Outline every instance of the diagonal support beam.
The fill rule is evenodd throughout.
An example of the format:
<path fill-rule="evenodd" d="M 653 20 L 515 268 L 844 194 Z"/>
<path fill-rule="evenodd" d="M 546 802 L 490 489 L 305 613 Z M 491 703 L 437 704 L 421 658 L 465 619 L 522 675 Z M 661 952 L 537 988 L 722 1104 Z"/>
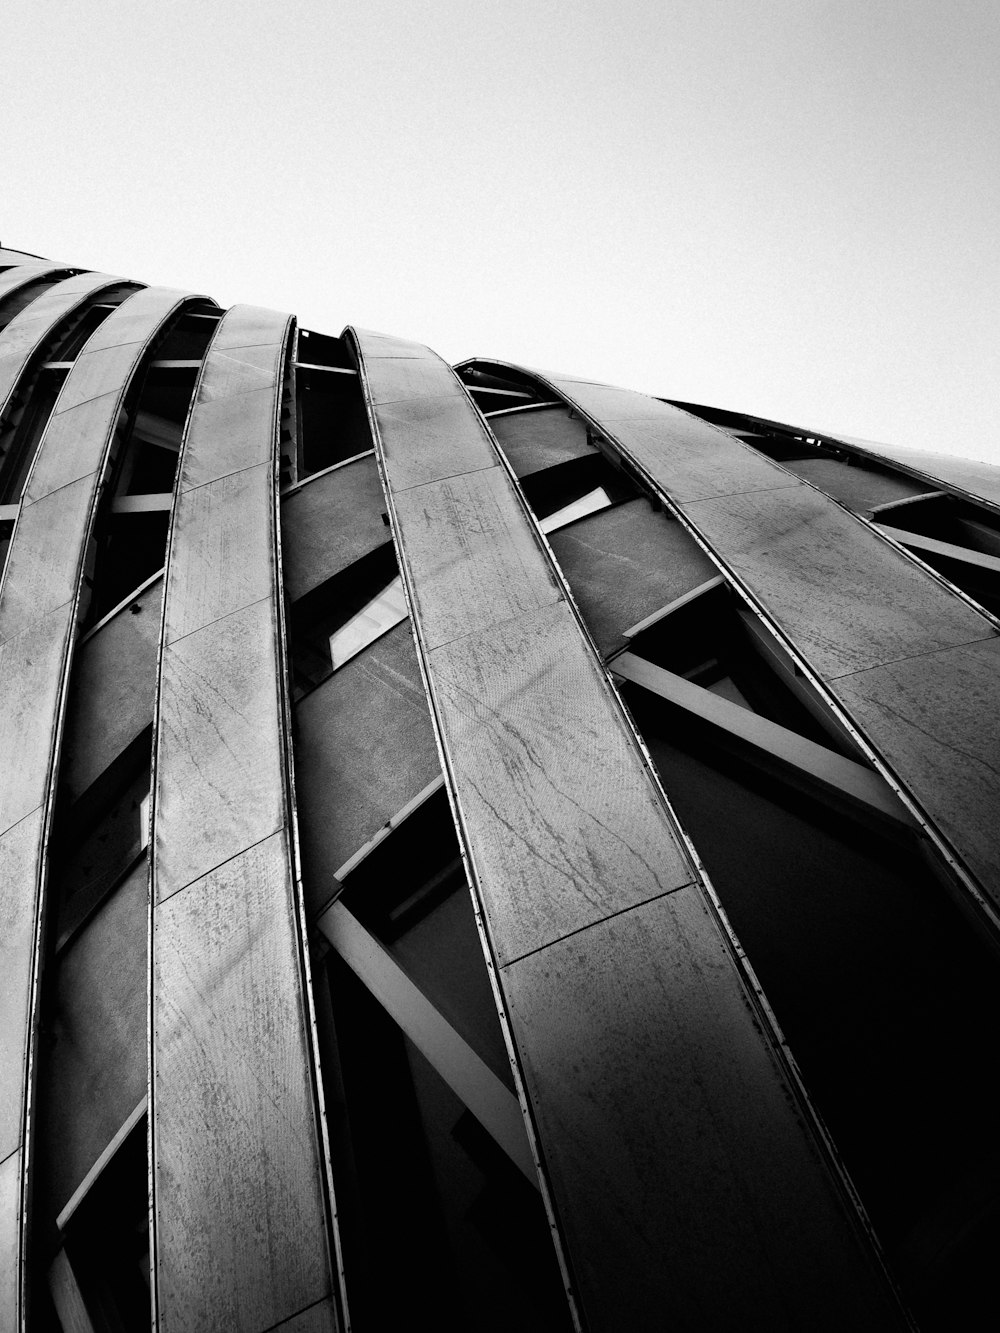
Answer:
<path fill-rule="evenodd" d="M 316 927 L 388 1013 L 533 1186 L 538 1187 L 537 1173 L 525 1132 L 521 1110 L 517 1099 L 428 999 L 378 940 L 365 929 L 342 903 L 336 902 L 317 919 Z"/>

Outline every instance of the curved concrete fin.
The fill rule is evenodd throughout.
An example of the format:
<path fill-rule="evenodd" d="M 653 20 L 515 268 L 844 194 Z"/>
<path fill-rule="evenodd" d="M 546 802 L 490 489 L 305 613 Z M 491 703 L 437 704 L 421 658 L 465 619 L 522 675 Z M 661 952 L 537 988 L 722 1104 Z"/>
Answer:
<path fill-rule="evenodd" d="M 703 884 L 615 694 L 566 596 L 554 566 L 478 411 L 451 369 L 424 346 L 355 332 L 359 368 L 446 774 L 523 1080 L 529 1132 L 541 1153 L 543 1190 L 562 1241 L 566 1275 L 592 1330 L 658 1328 L 666 1308 L 680 1327 L 732 1328 L 735 1311 L 751 1310 L 761 1328 L 897 1328 L 895 1306 L 856 1229 L 856 1220 L 810 1131 Z"/>

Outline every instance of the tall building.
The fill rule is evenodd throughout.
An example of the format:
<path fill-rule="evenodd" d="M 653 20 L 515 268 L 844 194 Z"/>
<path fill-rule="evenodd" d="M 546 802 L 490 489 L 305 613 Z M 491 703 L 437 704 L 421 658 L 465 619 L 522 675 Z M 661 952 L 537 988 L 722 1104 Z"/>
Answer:
<path fill-rule="evenodd" d="M 989 1060 L 999 1010 L 1000 474 L 989 466 L 910 453 L 478 358 L 452 368 L 420 344 L 349 328 L 339 337 L 299 328 L 294 317 L 0 251 L 0 1328 L 83 1330 L 534 1330 L 864 1330 L 973 1328 L 992 1288 L 1000 1183 Z"/>

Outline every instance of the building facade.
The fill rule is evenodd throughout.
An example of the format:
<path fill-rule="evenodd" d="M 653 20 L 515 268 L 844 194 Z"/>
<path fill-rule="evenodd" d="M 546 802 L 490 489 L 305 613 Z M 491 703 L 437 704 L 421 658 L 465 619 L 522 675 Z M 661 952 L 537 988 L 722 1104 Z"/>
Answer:
<path fill-rule="evenodd" d="M 975 1328 L 999 1231 L 1000 1163 L 994 1144 L 988 1037 L 1000 1013 L 1000 722 L 1000 472 L 479 358 L 452 368 L 422 345 L 349 327 L 338 337 L 299 328 L 294 317 L 0 251 L 0 1330 L 372 1330 L 870 1330 Z"/>

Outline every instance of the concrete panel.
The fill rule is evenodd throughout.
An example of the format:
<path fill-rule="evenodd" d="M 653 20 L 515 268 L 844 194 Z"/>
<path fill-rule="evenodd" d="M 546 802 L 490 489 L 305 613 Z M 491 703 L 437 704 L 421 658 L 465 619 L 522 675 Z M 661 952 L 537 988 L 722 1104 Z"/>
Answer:
<path fill-rule="evenodd" d="M 659 400 L 635 392 L 565 377 L 543 377 L 541 382 L 625 447 L 630 456 L 676 501 L 682 502 L 714 496 L 780 488 L 797 484 L 787 471 L 720 429 Z"/>
<path fill-rule="evenodd" d="M 991 898 L 1000 908 L 1000 839 L 997 834 L 997 812 L 1000 808 L 1000 639 L 994 638 L 977 643 L 951 648 L 892 663 L 837 680 L 838 695 L 894 770 L 901 775 L 924 808 L 931 811 L 939 828 L 968 863 Z"/>
<path fill-rule="evenodd" d="M 423 359 L 426 355 L 427 349 L 422 345 L 395 336 L 358 328 L 355 333 L 365 340 L 365 357 L 368 364 L 377 359 L 387 358 L 410 359 Z"/>
<path fill-rule="evenodd" d="M 261 308 L 243 305 L 234 308 L 220 321 L 199 376 L 194 408 L 202 435 L 212 440 L 211 450 L 187 450 L 181 460 L 178 485 L 181 494 L 255 464 L 270 464 L 277 425 L 278 402 L 275 387 L 281 383 L 287 346 L 292 327 L 292 317 Z"/>
<path fill-rule="evenodd" d="M 840 1205 L 756 1029 L 757 1019 L 743 998 L 733 962 L 697 889 L 691 886 L 619 915 L 504 968 L 503 979 L 528 1085 L 585 1307 L 595 1329 L 657 1330 L 667 1327 L 721 1331 L 879 1329 L 897 1327 L 895 1314 L 874 1272 L 862 1261 Z M 725 1279 L 705 1280 L 722 1262 Z"/>
<path fill-rule="evenodd" d="M 389 533 L 382 519 L 386 506 L 374 456 L 369 456 L 311 480 L 282 499 L 281 507 L 283 571 L 287 599 L 292 603 L 347 566 L 387 541 Z"/>
<path fill-rule="evenodd" d="M 282 644 L 278 643 L 279 606 L 276 465 L 283 373 L 292 320 L 283 314 L 237 305 L 223 316 L 203 363 L 182 447 L 166 570 L 154 770 L 152 894 L 153 1246 L 160 1325 L 167 1330 L 215 1328 L 270 1329 L 332 1293 L 325 1208 L 326 1170 L 318 1140 L 295 881 L 292 876 Z"/>
<path fill-rule="evenodd" d="M 410 489 L 395 498 L 399 524 L 406 532 L 405 555 L 413 569 L 420 572 L 413 585 L 422 637 L 428 651 L 462 635 L 474 633 L 498 621 L 519 616 L 560 600 L 562 594 L 522 510 L 514 501 L 509 480 L 499 465 L 491 468 Z"/>
<path fill-rule="evenodd" d="M 484 430 L 465 450 L 456 444 L 469 424 L 470 402 L 443 395 L 437 398 L 414 398 L 380 405 L 379 420 L 385 439 L 395 441 L 405 434 L 409 444 L 388 446 L 399 451 L 393 462 L 391 490 L 399 491 L 477 469 L 496 466 L 496 457 Z M 410 361 L 398 362 L 394 360 L 374 363 L 378 367 L 418 364 Z"/>
<path fill-rule="evenodd" d="M 66 645 L 58 633 L 64 628 L 68 608 L 61 608 L 0 643 L 0 753 L 5 758 L 0 767 L 0 835 L 43 804 L 47 791 L 50 753 Z"/>
<path fill-rule="evenodd" d="M 243 849 L 284 827 L 286 818 L 280 761 L 279 698 L 275 667 L 273 605 L 268 597 L 163 647 L 160 680 L 160 707 L 157 760 L 160 776 L 157 794 L 155 899 L 157 903 Z"/>
<path fill-rule="evenodd" d="M 270 542 L 274 521 L 270 503 L 270 464 L 264 462 L 182 493 L 174 517 L 169 579 L 174 591 L 166 606 L 165 639 L 170 645 L 195 631 L 271 595 L 271 567 L 265 560 L 246 560 L 247 532 L 259 532 L 261 544 Z"/>
<path fill-rule="evenodd" d="M 51 274 L 59 272 L 64 266 L 56 265 L 43 261 L 26 261 L 22 263 L 14 259 L 16 266 L 0 273 L 0 301 L 27 285 Z"/>
<path fill-rule="evenodd" d="M 16 1151 L 20 1145 L 24 1066 L 26 1054 L 35 922 L 33 877 L 40 850 L 42 824 L 41 811 L 36 810 L 0 836 L 0 1007 L 0 1067 L 5 1072 L 0 1081 L 0 1161 Z M 11 1226 L 11 1218 L 0 1216 L 0 1234 Z M 10 1314 L 7 1307 L 0 1306 L 0 1322 Z"/>
<path fill-rule="evenodd" d="M 63 319 L 100 290 L 122 281 L 105 274 L 86 273 L 59 281 L 41 293 L 0 332 L 0 414 L 6 410 L 19 378 L 33 355 Z"/>
<path fill-rule="evenodd" d="M 587 517 L 562 531 L 553 532 L 548 539 L 584 619 L 605 656 L 620 649 L 627 641 L 621 632 L 716 575 L 716 568 L 684 528 L 661 512 L 655 511 L 645 499 L 636 499 Z"/>
<path fill-rule="evenodd" d="M 263 1331 L 331 1291 L 325 1250 L 324 1216 L 302 997 L 288 979 L 299 972 L 286 838 L 281 832 L 241 854 L 160 905 L 154 913 L 154 1190 L 161 1322 L 166 1330 L 242 1329 Z"/>
<path fill-rule="evenodd" d="M 367 400 L 378 408 L 375 417 L 387 463 L 386 474 L 392 492 L 498 464 L 491 438 L 449 366 L 434 353 L 417 344 L 392 340 L 392 346 L 404 350 L 405 354 L 386 357 L 365 333 L 362 379 Z"/>
<path fill-rule="evenodd" d="M 897 659 L 991 636 L 995 632 L 985 618 L 934 581 L 865 526 L 807 486 L 799 485 L 795 490 L 715 499 L 684 506 L 699 532 L 747 584 L 820 674 L 828 679 Z"/>
<path fill-rule="evenodd" d="M 14 1151 L 5 1159 L 0 1159 L 0 1311 L 4 1312 L 4 1319 L 16 1308 L 18 1285 L 19 1235 L 20 1227 L 19 1211 L 22 1176 L 20 1151 Z M 10 1322 L 3 1326 L 14 1330 L 17 1324 Z"/>
<path fill-rule="evenodd" d="M 564 603 L 469 634 L 427 655 L 438 698 L 445 746 L 455 772 L 459 803 L 484 899 L 498 960 L 502 964 L 615 913 L 691 882 L 695 873 L 667 824 L 659 797 L 643 769 L 625 722 Z"/>
<path fill-rule="evenodd" d="M 27 625 L 64 607 L 63 631 L 72 613 L 71 604 L 76 597 L 84 542 L 90 530 L 96 487 L 92 471 L 90 476 L 82 477 L 32 503 L 23 504 L 14 531 L 8 555 L 0 611 L 0 638 L 17 633 L 19 627 Z"/>
<path fill-rule="evenodd" d="M 590 455 L 598 451 L 588 442 L 586 425 L 579 419 L 571 419 L 566 408 L 557 406 L 491 418 L 490 426 L 500 447 L 516 475 L 522 477 L 576 458 Z"/>

